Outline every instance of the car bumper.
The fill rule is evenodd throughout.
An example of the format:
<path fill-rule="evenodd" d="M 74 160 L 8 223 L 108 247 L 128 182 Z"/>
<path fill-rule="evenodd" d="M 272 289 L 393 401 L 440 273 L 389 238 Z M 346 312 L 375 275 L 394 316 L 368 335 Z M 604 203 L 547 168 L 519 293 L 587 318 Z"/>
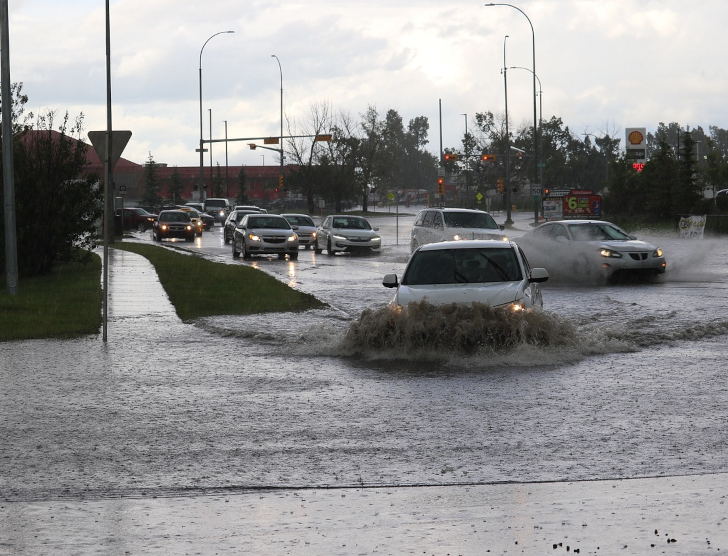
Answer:
<path fill-rule="evenodd" d="M 333 237 L 332 240 L 332 248 L 335 250 L 342 250 L 352 251 L 362 249 L 378 250 L 381 246 L 381 239 L 361 241 L 337 238 Z"/>
<path fill-rule="evenodd" d="M 610 276 L 618 272 L 631 273 L 652 273 L 661 274 L 666 271 L 666 261 L 664 257 L 653 257 L 649 254 L 644 258 L 631 256 L 628 254 L 620 258 L 606 258 L 602 262 L 602 268 L 606 275 Z"/>
<path fill-rule="evenodd" d="M 267 242 L 257 242 L 249 241 L 246 245 L 247 252 L 251 254 L 281 254 L 294 253 L 298 252 L 299 246 L 298 242 L 271 243 Z"/>

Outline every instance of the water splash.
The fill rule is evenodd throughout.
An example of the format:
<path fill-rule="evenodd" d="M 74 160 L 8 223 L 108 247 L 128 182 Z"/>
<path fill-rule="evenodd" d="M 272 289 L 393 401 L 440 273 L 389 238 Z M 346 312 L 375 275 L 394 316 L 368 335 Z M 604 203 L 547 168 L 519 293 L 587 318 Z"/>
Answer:
<path fill-rule="evenodd" d="M 494 308 L 483 303 L 434 305 L 422 300 L 404 307 L 394 306 L 365 310 L 358 319 L 351 323 L 339 347 L 345 354 L 375 356 L 382 353 L 409 358 L 414 355 L 436 356 L 451 355 L 502 355 L 521 346 L 532 346 L 545 348 L 572 346 L 576 340 L 576 330 L 571 322 L 544 311 L 527 311 L 515 312 Z"/>

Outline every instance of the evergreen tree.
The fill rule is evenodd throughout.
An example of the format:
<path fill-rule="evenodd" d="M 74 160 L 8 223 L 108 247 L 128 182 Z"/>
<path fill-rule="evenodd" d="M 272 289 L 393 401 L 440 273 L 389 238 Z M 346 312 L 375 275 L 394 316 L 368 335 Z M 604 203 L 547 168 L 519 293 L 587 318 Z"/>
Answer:
<path fill-rule="evenodd" d="M 169 190 L 171 203 L 175 205 L 184 204 L 185 200 L 182 194 L 183 190 L 183 185 L 181 177 L 177 167 L 175 166 L 172 174 L 170 178 L 170 185 Z"/>
<path fill-rule="evenodd" d="M 244 167 L 242 167 L 237 177 L 237 182 L 239 187 L 235 202 L 236 205 L 244 205 L 249 203 L 248 195 L 246 190 L 247 174 Z"/>
<path fill-rule="evenodd" d="M 220 198 L 224 196 L 223 185 L 223 179 L 221 173 L 221 168 L 219 163 L 217 163 L 216 171 L 213 177 L 211 186 L 212 190 L 212 196 Z"/>
<path fill-rule="evenodd" d="M 151 153 L 149 153 L 149 157 L 146 164 L 144 166 L 144 193 L 142 198 L 142 202 L 145 206 L 156 207 L 162 204 L 163 200 L 160 194 L 161 185 L 157 173 L 157 165 L 153 158 Z"/>

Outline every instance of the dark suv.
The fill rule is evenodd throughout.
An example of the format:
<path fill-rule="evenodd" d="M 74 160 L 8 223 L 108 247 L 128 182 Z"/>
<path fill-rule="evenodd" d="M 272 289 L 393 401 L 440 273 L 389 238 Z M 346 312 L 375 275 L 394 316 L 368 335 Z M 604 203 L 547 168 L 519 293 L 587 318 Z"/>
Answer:
<path fill-rule="evenodd" d="M 230 211 L 230 206 L 229 201 L 225 198 L 207 198 L 204 202 L 204 211 L 214 217 L 215 222 L 224 223 Z"/>

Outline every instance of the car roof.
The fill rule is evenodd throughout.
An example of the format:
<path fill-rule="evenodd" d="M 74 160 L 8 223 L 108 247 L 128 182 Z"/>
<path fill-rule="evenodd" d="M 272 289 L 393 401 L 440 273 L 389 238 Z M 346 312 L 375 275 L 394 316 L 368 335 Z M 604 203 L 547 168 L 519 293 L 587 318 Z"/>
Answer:
<path fill-rule="evenodd" d="M 367 219 L 364 217 L 359 215 L 341 214 L 333 214 L 328 216 L 328 217 L 335 218 L 356 218 Z"/>
<path fill-rule="evenodd" d="M 601 220 L 596 220 L 566 219 L 560 220 L 554 220 L 543 224 L 554 224 L 552 223 L 571 224 L 582 225 L 589 224 L 606 224 L 616 226 L 612 223 L 607 221 Z"/>
<path fill-rule="evenodd" d="M 288 216 L 295 217 L 302 217 L 311 218 L 311 216 L 306 214 L 298 213 L 284 213 L 280 215 L 284 217 Z"/>
<path fill-rule="evenodd" d="M 458 241 L 448 241 L 431 243 L 423 245 L 417 251 L 428 251 L 454 249 L 491 249 L 502 248 L 506 246 L 513 248 L 515 244 L 511 241 L 493 240 L 462 240 Z"/>
<path fill-rule="evenodd" d="M 444 208 L 435 207 L 431 207 L 424 210 L 438 210 L 443 212 L 474 213 L 486 213 L 488 212 L 478 209 L 454 208 L 442 207 Z"/>

